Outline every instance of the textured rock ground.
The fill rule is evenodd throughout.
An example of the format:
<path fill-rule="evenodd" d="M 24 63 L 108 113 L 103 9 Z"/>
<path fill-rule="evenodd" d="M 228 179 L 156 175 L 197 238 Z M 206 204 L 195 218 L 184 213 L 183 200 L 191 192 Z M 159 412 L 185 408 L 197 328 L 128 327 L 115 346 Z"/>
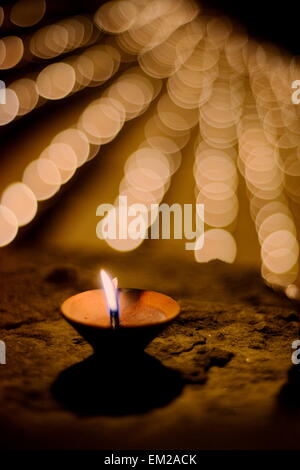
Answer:
<path fill-rule="evenodd" d="M 0 279 L 1 290 L 0 307 L 0 338 L 7 344 L 7 364 L 0 366 L 1 389 L 0 396 L 0 432 L 2 448 L 74 448 L 83 449 L 194 448 L 201 449 L 232 448 L 299 448 L 299 399 L 300 388 L 297 371 L 291 364 L 291 342 L 298 338 L 298 306 L 264 286 L 258 273 L 253 269 L 214 262 L 207 265 L 160 257 L 146 250 L 127 255 L 101 256 L 93 254 L 80 255 L 72 253 L 42 252 L 37 250 L 18 249 L 3 251 Z M 144 354 L 134 360 L 121 358 L 116 362 L 107 357 L 95 358 L 89 346 L 60 316 L 58 305 L 70 295 L 96 286 L 97 268 L 105 266 L 120 279 L 122 286 L 159 290 L 173 296 L 181 303 L 181 315 L 151 343 Z"/>

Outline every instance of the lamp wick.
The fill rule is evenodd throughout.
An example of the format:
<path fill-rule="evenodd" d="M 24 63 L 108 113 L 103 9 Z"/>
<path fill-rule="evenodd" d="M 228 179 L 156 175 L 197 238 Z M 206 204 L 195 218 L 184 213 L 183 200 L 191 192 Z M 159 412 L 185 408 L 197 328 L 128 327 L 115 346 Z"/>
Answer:
<path fill-rule="evenodd" d="M 119 310 L 110 310 L 111 327 L 114 329 L 117 329 L 115 328 L 119 327 Z"/>

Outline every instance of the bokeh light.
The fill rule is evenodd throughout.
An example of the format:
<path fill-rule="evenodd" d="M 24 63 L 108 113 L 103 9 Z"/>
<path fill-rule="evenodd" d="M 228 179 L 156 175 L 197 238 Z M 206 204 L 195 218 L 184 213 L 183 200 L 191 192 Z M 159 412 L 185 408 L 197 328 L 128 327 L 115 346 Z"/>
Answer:
<path fill-rule="evenodd" d="M 236 231 L 239 215 L 238 191 L 244 192 L 249 201 L 250 212 L 261 249 L 262 275 L 267 284 L 283 286 L 291 299 L 298 295 L 295 288 L 298 273 L 299 249 L 298 245 L 300 192 L 300 109 L 291 102 L 291 82 L 299 79 L 300 61 L 272 45 L 260 43 L 253 39 L 239 26 L 225 17 L 209 13 L 202 16 L 199 4 L 193 1 L 171 0 L 110 0 L 90 14 L 66 17 L 51 23 L 47 15 L 49 6 L 45 0 L 17 0 L 8 12 L 10 22 L 20 28 L 27 28 L 43 21 L 42 26 L 0 39 L 0 68 L 13 76 L 7 85 L 5 103 L 0 104 L 0 125 L 4 126 L 28 114 L 49 100 L 65 99 L 90 87 L 99 87 L 99 91 L 85 90 L 86 101 L 75 120 L 56 130 L 47 143 L 24 169 L 22 181 L 7 186 L 2 193 L 0 222 L 3 226 L 2 246 L 11 243 L 20 227 L 30 222 L 37 213 L 37 204 L 54 196 L 76 173 L 77 169 L 97 155 L 101 146 L 115 139 L 128 121 L 139 118 L 149 109 L 149 118 L 144 122 L 141 138 L 127 159 L 113 211 L 119 212 L 119 197 L 126 195 L 130 204 L 144 204 L 149 213 L 152 205 L 162 202 L 171 184 L 171 178 L 181 167 L 185 147 L 190 141 L 194 149 L 194 163 L 190 172 L 195 203 L 204 204 L 205 240 L 203 249 L 195 251 L 195 261 L 204 262 L 216 259 L 232 263 L 237 256 Z M 112 249 L 129 252 L 141 245 L 152 222 L 148 221 L 145 233 L 135 240 L 108 241 Z M 0 25 L 7 10 L 0 7 Z M 112 79 L 121 66 L 121 73 Z"/>
<path fill-rule="evenodd" d="M 130 1 L 125 0 L 123 1 L 111 1 L 106 3 L 99 8 L 94 16 L 94 20 L 97 26 L 107 32 L 115 34 L 123 32 L 129 29 L 135 22 L 137 17 L 138 9 L 134 3 Z"/>
<path fill-rule="evenodd" d="M 39 96 L 35 82 L 35 81 L 29 78 L 23 78 L 10 83 L 9 88 L 15 92 L 17 96 L 19 104 L 18 115 L 21 116 L 26 114 L 33 110 L 36 106 L 39 100 Z"/>
<path fill-rule="evenodd" d="M 38 201 L 46 200 L 52 197 L 60 188 L 62 182 L 59 170 L 54 162 L 46 158 L 41 159 L 41 158 L 31 162 L 24 171 L 23 178 L 23 183 L 27 185 L 31 189 L 35 196 Z"/>
<path fill-rule="evenodd" d="M 0 247 L 7 245 L 13 241 L 17 234 L 18 230 L 18 222 L 16 217 L 14 213 L 8 208 L 0 203 Z"/>
<path fill-rule="evenodd" d="M 7 88 L 5 92 L 5 103 L 0 103 L 0 126 L 6 125 L 7 124 L 13 120 L 17 115 L 19 111 L 19 106 L 20 106 L 18 97 L 16 93 L 13 89 Z"/>
<path fill-rule="evenodd" d="M 12 184 L 6 188 L 2 195 L 1 201 L 1 205 L 7 207 L 15 216 L 18 222 L 18 226 L 22 226 L 27 224 L 35 217 L 37 210 L 37 200 L 34 194 L 30 188 L 22 182 L 17 182 Z"/>
<path fill-rule="evenodd" d="M 75 82 L 75 73 L 73 67 L 64 62 L 60 62 L 49 65 L 42 70 L 38 76 L 36 82 L 38 93 L 43 97 L 52 100 L 62 99 L 72 92 Z"/>
<path fill-rule="evenodd" d="M 211 229 L 205 231 L 204 236 L 204 244 L 202 250 L 195 250 L 195 260 L 202 263 L 217 259 L 229 263 L 233 263 L 235 259 L 237 250 L 236 243 L 231 233 L 223 229 Z"/>
<path fill-rule="evenodd" d="M 17 65 L 21 60 L 23 56 L 24 51 L 24 47 L 23 42 L 21 38 L 17 36 L 7 36 L 0 40 L 0 70 L 10 69 Z"/>
<path fill-rule="evenodd" d="M 12 7 L 10 14 L 10 21 L 16 25 L 22 27 L 28 27 L 37 24 L 43 17 L 46 11 L 46 0 L 18 0 Z"/>

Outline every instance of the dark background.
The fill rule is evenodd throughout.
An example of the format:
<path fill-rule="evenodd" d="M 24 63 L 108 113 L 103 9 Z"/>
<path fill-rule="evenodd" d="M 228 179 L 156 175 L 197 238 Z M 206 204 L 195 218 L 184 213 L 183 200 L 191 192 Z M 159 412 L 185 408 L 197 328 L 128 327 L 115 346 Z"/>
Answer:
<path fill-rule="evenodd" d="M 201 0 L 200 4 L 205 8 L 217 10 L 241 22 L 247 29 L 249 34 L 253 35 L 259 39 L 271 41 L 287 49 L 294 54 L 299 54 L 300 46 L 298 36 L 300 16 L 300 7 L 299 2 L 294 1 L 284 2 L 275 2 L 254 0 L 248 1 L 208 0 Z M 47 3 L 47 11 L 50 12 L 52 21 L 62 15 L 78 14 L 95 10 L 101 3 L 105 3 L 105 0 L 49 0 Z M 1 6 L 5 7 L 16 2 L 14 0 L 1 0 Z M 46 18 L 36 26 L 40 27 L 43 23 L 48 21 L 49 16 L 47 12 Z M 7 31 L 4 24 L 2 28 L 1 34 L 6 35 Z"/>
<path fill-rule="evenodd" d="M 300 6 L 298 2 L 273 2 L 260 0 L 242 1 L 214 0 L 207 0 L 199 2 L 203 5 L 208 8 L 218 9 L 232 18 L 234 18 L 247 28 L 248 33 L 260 40 L 272 41 L 278 45 L 285 48 L 295 55 L 299 54 L 300 49 L 299 36 Z"/>

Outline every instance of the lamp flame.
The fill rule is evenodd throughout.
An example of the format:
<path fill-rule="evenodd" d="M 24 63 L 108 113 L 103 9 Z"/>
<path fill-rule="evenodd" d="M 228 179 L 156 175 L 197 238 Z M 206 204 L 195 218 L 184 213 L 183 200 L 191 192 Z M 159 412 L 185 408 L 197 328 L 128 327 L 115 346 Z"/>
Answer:
<path fill-rule="evenodd" d="M 101 281 L 103 288 L 106 301 L 110 316 L 111 322 L 113 328 L 117 327 L 119 323 L 119 310 L 117 290 L 118 282 L 117 278 L 112 279 L 106 272 L 103 268 L 100 272 Z"/>

